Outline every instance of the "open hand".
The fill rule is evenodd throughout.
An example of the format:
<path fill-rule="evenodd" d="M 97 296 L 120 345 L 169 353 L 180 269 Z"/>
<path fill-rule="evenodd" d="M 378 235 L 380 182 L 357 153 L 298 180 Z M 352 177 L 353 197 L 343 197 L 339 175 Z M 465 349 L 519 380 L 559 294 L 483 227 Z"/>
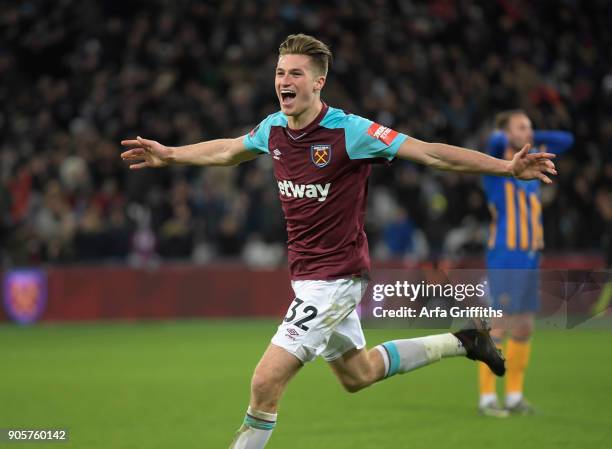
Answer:
<path fill-rule="evenodd" d="M 510 164 L 511 173 L 515 177 L 522 180 L 529 180 L 538 179 L 548 184 L 553 182 L 546 174 L 556 175 L 557 173 L 555 166 L 551 159 L 555 158 L 555 154 L 545 152 L 529 153 L 530 144 L 526 144 L 520 151 L 515 154 Z"/>
<path fill-rule="evenodd" d="M 130 162 L 129 169 L 140 169 L 149 167 L 153 168 L 167 166 L 170 162 L 172 154 L 172 149 L 161 144 L 156 141 L 141 138 L 139 137 L 135 140 L 125 140 L 121 141 L 121 145 L 129 149 L 121 154 L 121 158 L 125 161 Z"/>

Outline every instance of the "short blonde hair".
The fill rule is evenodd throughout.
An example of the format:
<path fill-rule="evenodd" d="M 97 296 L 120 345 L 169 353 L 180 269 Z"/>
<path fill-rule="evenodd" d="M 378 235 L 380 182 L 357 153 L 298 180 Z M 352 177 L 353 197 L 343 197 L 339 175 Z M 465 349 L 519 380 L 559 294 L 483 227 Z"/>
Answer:
<path fill-rule="evenodd" d="M 306 55 L 310 57 L 316 70 L 325 77 L 332 60 L 332 52 L 326 44 L 311 36 L 299 33 L 290 35 L 281 43 L 279 50 L 279 56 L 291 54 Z"/>

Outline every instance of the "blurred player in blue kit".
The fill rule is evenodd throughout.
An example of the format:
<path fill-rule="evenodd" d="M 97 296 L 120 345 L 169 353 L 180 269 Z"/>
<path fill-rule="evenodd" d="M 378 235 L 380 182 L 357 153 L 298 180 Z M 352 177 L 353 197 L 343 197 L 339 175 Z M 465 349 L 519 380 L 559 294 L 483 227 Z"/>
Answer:
<path fill-rule="evenodd" d="M 491 297 L 494 307 L 503 310 L 503 318 L 492 319 L 492 337 L 500 348 L 505 337 L 509 337 L 504 351 L 507 361 L 507 370 L 505 386 L 505 403 L 503 407 L 499 404 L 496 392 L 495 377 L 485 365 L 479 365 L 480 412 L 488 416 L 503 417 L 513 413 L 528 414 L 533 412 L 533 408 L 523 396 L 523 388 L 525 373 L 529 360 L 531 348 L 531 336 L 534 326 L 534 319 L 539 307 L 539 275 L 540 253 L 544 245 L 540 193 L 540 184 L 538 180 L 523 180 L 485 175 L 483 181 L 491 215 L 486 261 L 488 272 Z M 486 150 L 489 155 L 509 160 L 528 143 L 533 145 L 533 151 L 554 153 L 558 155 L 569 149 L 573 143 L 574 137 L 570 132 L 534 130 L 527 114 L 521 110 L 511 110 L 498 113 L 495 123 L 496 129 L 488 139 Z"/>

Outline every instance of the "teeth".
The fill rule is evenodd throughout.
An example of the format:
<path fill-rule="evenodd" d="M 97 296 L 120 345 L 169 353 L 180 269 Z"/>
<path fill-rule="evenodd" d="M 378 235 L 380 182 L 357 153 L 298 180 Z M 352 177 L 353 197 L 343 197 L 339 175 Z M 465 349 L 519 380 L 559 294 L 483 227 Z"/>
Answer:
<path fill-rule="evenodd" d="M 291 90 L 283 89 L 282 88 L 281 93 L 294 94 L 295 92 Z"/>

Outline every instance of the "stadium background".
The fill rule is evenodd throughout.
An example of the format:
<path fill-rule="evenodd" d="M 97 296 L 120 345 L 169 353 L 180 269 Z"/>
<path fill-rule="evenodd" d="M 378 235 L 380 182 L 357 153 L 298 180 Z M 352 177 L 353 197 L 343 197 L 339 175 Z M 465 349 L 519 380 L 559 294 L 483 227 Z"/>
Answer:
<path fill-rule="evenodd" d="M 481 148 L 497 110 L 525 108 L 537 128 L 568 129 L 577 136 L 573 149 L 557 161 L 559 174 L 554 185 L 542 188 L 547 267 L 589 269 L 611 266 L 612 94 L 612 6 L 606 1 L 308 1 L 22 1 L 0 3 L 0 272 L 17 267 L 40 267 L 48 279 L 48 302 L 41 319 L 52 322 L 122 318 L 281 316 L 291 298 L 285 265 L 285 231 L 269 160 L 262 158 L 234 169 L 178 167 L 158 171 L 128 172 L 118 156 L 120 139 L 139 135 L 173 145 L 245 133 L 278 107 L 272 85 L 278 43 L 290 32 L 307 32 L 330 44 L 335 57 L 323 97 L 329 104 L 370 118 L 421 139 Z M 239 424 L 247 396 L 249 374 L 274 327 L 274 321 L 201 321 L 53 324 L 24 328 L 0 324 L 0 342 L 5 360 L 0 371 L 0 426 L 61 426 L 71 428 L 74 447 L 165 447 L 178 441 L 184 447 L 224 447 Z M 415 422 L 436 421 L 449 426 L 445 443 L 471 448 L 474 426 L 483 427 L 474 412 L 475 373 L 468 364 L 452 361 L 454 378 L 463 388 L 433 387 L 448 382 L 448 368 L 436 367 L 347 400 L 320 363 L 301 375 L 283 403 L 282 422 L 269 447 L 388 447 L 398 443 L 387 435 L 399 426 L 408 430 L 398 441 L 415 448 L 439 444 L 439 436 Z M 482 264 L 488 216 L 479 177 L 435 172 L 399 160 L 390 168 L 376 168 L 371 179 L 367 229 L 376 266 L 413 267 L 442 259 L 455 266 Z M 536 337 L 531 396 L 548 411 L 542 418 L 494 424 L 481 438 L 489 447 L 605 447 L 611 440 L 600 397 L 610 396 L 610 359 L 594 348 L 610 333 L 591 328 L 579 331 L 541 330 Z M 346 409 L 355 410 L 349 421 L 364 422 L 371 408 L 387 423 L 367 432 L 339 417 Z M 578 366 L 568 367 L 561 346 L 580 353 Z M 330 404 L 320 424 L 308 415 L 321 402 Z M 385 331 L 368 331 L 372 343 L 390 337 Z M 0 322 L 9 317 L 0 309 Z"/>

